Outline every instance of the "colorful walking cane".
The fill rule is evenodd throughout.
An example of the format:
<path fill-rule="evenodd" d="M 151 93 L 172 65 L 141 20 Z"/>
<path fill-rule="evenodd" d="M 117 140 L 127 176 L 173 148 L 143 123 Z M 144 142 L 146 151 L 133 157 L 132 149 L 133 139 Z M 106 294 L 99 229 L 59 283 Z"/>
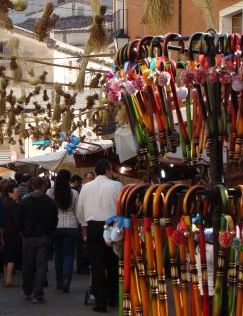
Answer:
<path fill-rule="evenodd" d="M 144 197 L 143 206 L 143 211 L 144 215 L 143 219 L 144 223 L 145 250 L 147 262 L 147 273 L 149 285 L 150 294 L 151 308 L 151 316 L 159 316 L 159 310 L 158 283 L 157 270 L 156 272 L 155 254 L 152 233 L 151 229 L 152 223 L 153 201 L 154 194 L 158 187 L 158 184 L 149 187 L 146 192 Z"/>
<path fill-rule="evenodd" d="M 159 308 L 160 315 L 168 316 L 169 314 L 167 296 L 166 282 L 165 275 L 164 265 L 163 248 L 164 245 L 163 236 L 165 240 L 165 232 L 161 223 L 163 216 L 162 210 L 164 207 L 165 199 L 165 195 L 167 191 L 171 186 L 170 184 L 162 184 L 157 187 L 153 200 L 153 229 L 154 233 L 155 251 L 156 266 L 158 281 Z"/>

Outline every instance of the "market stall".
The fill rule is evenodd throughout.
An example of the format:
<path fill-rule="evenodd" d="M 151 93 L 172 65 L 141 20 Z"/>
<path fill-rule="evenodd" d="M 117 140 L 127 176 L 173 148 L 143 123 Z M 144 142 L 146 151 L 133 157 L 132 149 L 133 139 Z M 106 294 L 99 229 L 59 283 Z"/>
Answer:
<path fill-rule="evenodd" d="M 243 239 L 242 186 L 228 187 L 226 181 L 226 172 L 233 165 L 240 167 L 242 163 L 242 108 L 243 104 L 242 91 L 242 36 L 238 34 L 220 34 L 215 31 L 210 33 L 197 32 L 188 37 L 173 33 L 163 36 L 148 36 L 132 41 L 118 51 L 114 71 L 109 74 L 105 88 L 108 99 L 113 106 L 118 103 L 125 107 L 136 147 L 138 164 L 136 166 L 138 173 L 161 176 L 156 172 L 161 171 L 163 161 L 180 147 L 184 166 L 194 165 L 201 174 L 205 166 L 203 156 L 205 152 L 207 156 L 206 169 L 201 180 L 191 185 L 180 183 L 151 184 L 147 183 L 126 186 L 119 196 L 116 222 L 106 228 L 107 242 L 113 242 L 119 248 L 120 264 L 120 304 L 119 315 L 201 315 L 242 315 L 243 310 L 242 299 Z M 168 305 L 167 293 L 171 286 L 174 304 Z M 169 259 L 170 273 L 165 273 L 165 266 Z M 178 125 L 174 123 L 173 110 L 175 109 Z M 182 108 L 186 108 L 186 120 L 182 114 Z M 166 244 L 168 250 L 165 257 L 163 250 Z"/>

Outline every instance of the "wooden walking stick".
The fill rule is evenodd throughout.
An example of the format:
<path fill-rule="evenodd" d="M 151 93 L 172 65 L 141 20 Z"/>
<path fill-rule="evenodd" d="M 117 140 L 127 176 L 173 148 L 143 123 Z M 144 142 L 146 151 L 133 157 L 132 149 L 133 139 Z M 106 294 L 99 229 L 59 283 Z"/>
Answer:
<path fill-rule="evenodd" d="M 164 264 L 163 251 L 163 232 L 162 227 L 160 221 L 163 217 L 162 210 L 164 206 L 165 200 L 164 202 L 165 197 L 164 197 L 167 191 L 171 186 L 170 184 L 162 184 L 157 187 L 153 200 L 153 227 L 154 233 L 155 251 L 156 267 L 158 279 L 158 284 L 159 306 L 159 310 L 160 316 L 169 316 L 168 306 L 167 295 L 165 275 Z"/>
<path fill-rule="evenodd" d="M 195 316 L 202 316 L 202 307 L 200 294 L 199 287 L 198 274 L 197 270 L 195 254 L 194 239 L 191 226 L 191 216 L 195 210 L 195 204 L 197 196 L 196 193 L 201 190 L 206 189 L 206 187 L 202 185 L 195 185 L 190 188 L 185 195 L 183 202 L 183 208 L 184 220 L 187 226 L 188 236 L 188 250 L 190 261 L 190 275 L 192 287 L 192 297 L 194 301 L 195 307 Z M 203 258 L 203 267 L 206 263 L 206 258 Z M 204 272 L 202 269 L 202 273 Z"/>
<path fill-rule="evenodd" d="M 173 68 L 171 60 L 169 59 L 168 44 L 171 41 L 177 40 L 177 42 L 180 38 L 180 35 L 175 33 L 169 33 L 165 38 L 163 47 L 164 57 L 164 64 L 165 70 L 169 73 L 171 77 L 170 84 L 170 91 L 167 91 L 172 94 L 173 102 L 173 104 L 175 108 L 178 121 L 179 131 L 180 129 L 180 134 L 184 144 L 185 144 L 187 150 L 187 152 L 190 147 L 190 140 L 188 134 L 182 115 L 180 108 L 179 102 L 176 90 L 175 75 L 175 71 L 173 71 Z M 185 153 L 183 158 L 187 159 L 186 153 Z"/>
<path fill-rule="evenodd" d="M 226 273 L 226 263 L 225 265 L 226 248 L 221 245 L 223 244 L 219 245 L 218 258 L 214 259 L 217 260 L 217 267 L 215 285 L 215 293 L 213 303 L 213 315 L 216 316 L 220 316 L 223 306 L 223 300 L 222 302 L 223 295 L 223 291 L 226 290 L 223 286 L 224 277 L 224 273 Z M 226 213 L 228 210 L 228 193 L 226 189 L 223 185 L 218 185 L 216 186 L 218 202 L 217 203 L 221 206 L 222 214 Z M 224 215 L 221 215 L 220 220 L 220 230 L 219 234 L 221 234 L 221 235 L 226 231 L 227 227 L 227 223 L 225 218 Z"/>
<path fill-rule="evenodd" d="M 242 316 L 243 312 L 243 185 L 241 185 L 236 188 L 240 191 L 241 195 L 239 200 L 238 209 L 237 219 L 240 231 L 240 238 L 241 242 L 240 247 L 239 264 L 239 268 L 237 282 L 237 288 L 238 288 L 237 292 L 236 311 L 236 316 Z"/>
<path fill-rule="evenodd" d="M 124 285 L 124 254 L 119 258 L 118 262 L 119 270 L 119 310 L 118 314 L 119 316 L 123 316 L 123 305 Z M 119 194 L 117 200 L 117 215 L 121 217 L 124 217 L 125 215 L 125 204 L 127 195 L 129 191 L 136 184 L 130 184 L 123 187 L 123 188 Z"/>
<path fill-rule="evenodd" d="M 189 188 L 185 185 L 179 184 L 175 184 L 168 190 L 165 197 L 164 214 L 166 229 L 166 235 L 167 233 L 169 251 L 171 268 L 172 287 L 175 306 L 176 316 L 183 316 L 183 306 L 180 287 L 180 282 L 177 264 L 176 253 L 176 244 L 172 240 L 172 236 L 175 230 L 172 224 L 172 216 L 173 212 L 176 213 L 176 208 L 178 201 L 178 195 Z"/>
<path fill-rule="evenodd" d="M 137 298 L 139 295 L 141 298 L 141 306 L 134 306 L 133 314 L 138 315 L 148 316 L 150 315 L 149 298 L 149 293 L 147 284 L 146 280 L 145 265 L 142 251 L 141 246 L 141 242 L 139 234 L 138 219 L 138 209 L 141 207 L 144 195 L 149 184 L 140 184 L 142 185 L 137 185 L 129 192 L 126 203 L 126 216 L 129 216 L 132 221 L 132 228 L 129 235 L 130 251 L 132 251 L 133 256 L 136 269 L 137 277 L 136 288 L 133 288 L 134 292 L 134 296 Z M 125 283 L 126 278 L 131 277 L 131 267 L 126 276 L 126 267 L 128 267 L 128 259 L 126 262 L 124 259 L 124 285 L 128 285 L 131 281 Z M 129 298 L 130 295 L 129 290 L 126 286 L 124 289 L 126 297 Z M 129 257 L 128 258 L 131 264 L 131 252 Z M 131 293 L 131 299 L 133 302 L 133 296 Z M 124 257 L 126 255 L 124 252 Z"/>
<path fill-rule="evenodd" d="M 153 240 L 151 228 L 152 222 L 152 215 L 153 197 L 156 190 L 159 184 L 156 184 L 149 187 L 146 192 L 144 198 L 143 204 L 143 208 L 144 218 L 143 216 L 144 226 L 145 247 L 147 266 L 147 272 L 150 292 L 151 304 L 151 316 L 159 316 L 158 293 L 158 282 L 156 269 L 155 256 L 153 244 Z"/>

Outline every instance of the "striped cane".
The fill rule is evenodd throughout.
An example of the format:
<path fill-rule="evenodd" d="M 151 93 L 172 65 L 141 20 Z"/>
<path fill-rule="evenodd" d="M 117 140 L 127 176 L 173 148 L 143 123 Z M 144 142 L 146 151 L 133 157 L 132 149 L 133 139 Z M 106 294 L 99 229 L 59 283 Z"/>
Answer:
<path fill-rule="evenodd" d="M 170 184 L 160 184 L 155 192 L 153 200 L 153 227 L 154 235 L 155 249 L 156 267 L 158 279 L 158 284 L 159 306 L 159 310 L 160 316 L 168 316 L 169 314 L 168 308 L 167 293 L 165 276 L 164 263 L 163 250 L 162 252 L 163 246 L 163 235 L 165 239 L 165 232 L 161 226 L 160 221 L 163 217 L 162 210 L 164 206 L 165 200 L 165 195 L 167 191 L 171 186 Z"/>
<path fill-rule="evenodd" d="M 152 222 L 152 211 L 153 200 L 154 194 L 158 187 L 158 183 L 149 187 L 146 192 L 144 198 L 143 204 L 143 208 L 144 218 L 143 216 L 144 224 L 145 250 L 146 254 L 147 268 L 147 272 L 150 292 L 151 304 L 151 316 L 159 316 L 158 287 L 158 281 L 156 269 L 155 256 L 153 244 L 153 240 L 151 228 Z"/>
<path fill-rule="evenodd" d="M 175 304 L 176 316 L 183 316 L 183 305 L 180 286 L 180 282 L 177 264 L 176 253 L 176 245 L 172 240 L 172 236 L 175 229 L 172 225 L 172 213 L 176 208 L 176 203 L 178 203 L 178 199 L 177 195 L 188 189 L 186 185 L 179 184 L 175 184 L 168 190 L 165 197 L 164 214 L 166 228 L 166 232 L 168 241 L 169 253 L 170 257 L 171 271 L 172 285 L 174 301 Z"/>

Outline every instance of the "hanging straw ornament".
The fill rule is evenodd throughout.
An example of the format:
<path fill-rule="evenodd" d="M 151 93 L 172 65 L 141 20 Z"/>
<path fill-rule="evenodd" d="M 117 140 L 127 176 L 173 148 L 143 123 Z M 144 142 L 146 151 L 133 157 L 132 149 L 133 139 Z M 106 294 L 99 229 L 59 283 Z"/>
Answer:
<path fill-rule="evenodd" d="M 73 84 L 76 90 L 80 91 L 84 88 L 85 84 L 85 71 L 89 62 L 90 58 L 91 57 L 87 57 L 94 51 L 94 49 L 92 45 L 92 41 L 88 40 L 88 41 L 84 48 L 84 56 L 87 56 L 82 58 L 82 63 L 81 63 L 77 78 L 76 77 L 76 81 Z M 98 0 L 91 0 L 91 6 L 93 19 L 93 23 L 95 23 L 95 17 L 100 13 L 98 12 L 103 10 L 104 9 L 100 10 L 100 1 Z M 91 33 L 90 36 L 91 38 Z"/>
<path fill-rule="evenodd" d="M 49 97 L 47 93 L 47 92 L 46 88 L 44 91 L 43 89 L 43 101 L 48 101 L 49 99 Z"/>
<path fill-rule="evenodd" d="M 32 85 L 37 85 L 43 83 L 43 80 L 44 78 L 40 76 L 35 75 L 34 69 L 33 67 L 31 68 L 27 71 L 28 75 L 28 79 L 27 77 L 28 82 Z M 46 74 L 48 73 L 44 71 L 43 74 L 47 75 Z"/>
<path fill-rule="evenodd" d="M 200 10 L 202 10 L 203 11 L 204 19 L 206 23 L 210 28 L 215 29 L 217 28 L 217 24 L 216 24 L 212 9 L 212 2 L 214 1 L 208 0 L 193 0 L 192 2 L 198 6 Z"/>
<path fill-rule="evenodd" d="M 13 24 L 12 21 L 8 15 L 9 9 L 9 4 L 10 6 L 9 0 L 1 0 L 0 5 L 0 27 L 10 30 L 13 28 Z"/>
<path fill-rule="evenodd" d="M 6 99 L 5 101 L 6 94 L 6 90 L 8 83 L 9 82 L 5 79 L 1 77 L 0 78 L 0 116 L 5 116 L 6 108 Z"/>
<path fill-rule="evenodd" d="M 11 49 L 11 56 L 10 68 L 12 71 L 12 76 L 15 82 L 17 82 L 23 79 L 23 74 L 21 66 L 17 59 L 18 56 L 19 58 L 19 49 L 20 41 L 18 38 L 12 37 L 14 38 L 10 38 L 7 44 L 7 47 Z"/>
<path fill-rule="evenodd" d="M 68 109 L 64 112 L 63 117 L 63 118 L 61 126 L 61 131 L 67 133 L 65 134 L 69 135 L 71 131 L 71 127 L 73 118 L 73 111 L 69 109 Z"/>
<path fill-rule="evenodd" d="M 102 75 L 103 74 L 99 73 L 90 81 L 89 86 L 91 88 L 98 88 L 100 82 L 100 78 L 101 80 Z"/>
<path fill-rule="evenodd" d="M 164 25 L 169 19 L 172 16 L 173 12 L 173 0 L 163 0 L 165 1 L 157 0 L 147 0 L 147 5 L 146 7 L 144 16 L 142 18 L 142 23 L 145 24 L 150 24 L 156 26 L 158 29 L 158 25 Z"/>
<path fill-rule="evenodd" d="M 7 134 L 10 138 L 12 134 L 12 132 L 16 122 L 15 111 L 14 105 L 11 104 L 11 107 L 9 111 L 8 120 L 6 131 Z"/>
<path fill-rule="evenodd" d="M 24 139 L 26 135 L 25 126 L 25 115 L 23 111 L 21 114 L 20 122 L 19 135 L 20 140 L 21 139 Z"/>
<path fill-rule="evenodd" d="M 34 27 L 34 31 L 39 41 L 44 41 L 48 33 L 51 30 L 55 27 L 56 23 L 59 18 L 59 16 L 55 14 L 53 14 L 54 9 L 54 5 L 52 2 L 48 2 L 45 7 L 41 18 L 36 20 Z"/>
<path fill-rule="evenodd" d="M 96 15 L 94 19 L 93 24 L 91 27 L 90 32 L 90 36 L 88 42 L 92 49 L 92 51 L 99 52 L 107 46 L 108 41 L 108 37 L 104 24 L 104 16 L 106 12 L 106 6 L 101 5 L 103 6 L 100 6 L 100 10 L 99 15 Z"/>
<path fill-rule="evenodd" d="M 21 87 L 21 92 L 20 96 L 16 98 L 16 102 L 19 104 L 21 104 L 21 105 L 25 103 L 26 99 L 26 93 L 24 89 L 22 88 Z"/>
<path fill-rule="evenodd" d="M 12 7 L 15 11 L 23 11 L 27 8 L 28 4 L 28 0 L 10 0 Z"/>

